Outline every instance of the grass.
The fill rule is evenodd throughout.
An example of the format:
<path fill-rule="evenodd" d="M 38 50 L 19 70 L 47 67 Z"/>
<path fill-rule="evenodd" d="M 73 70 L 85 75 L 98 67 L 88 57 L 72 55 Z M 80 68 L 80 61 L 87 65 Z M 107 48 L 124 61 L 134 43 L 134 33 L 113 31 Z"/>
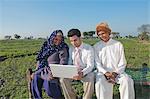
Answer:
<path fill-rule="evenodd" d="M 0 48 L 0 56 L 4 56 L 8 58 L 4 61 L 0 62 L 0 81 L 4 80 L 4 83 L 0 82 L 0 97 L 4 96 L 7 97 L 18 99 L 28 98 L 27 82 L 26 81 L 25 77 L 25 73 L 27 69 L 29 67 L 34 69 L 36 64 L 35 65 L 36 61 L 35 59 L 36 57 L 37 56 L 31 53 L 35 53 L 40 50 L 40 48 L 44 40 L 1 40 L 0 43 L 1 47 Z M 128 63 L 127 68 L 141 68 L 143 63 L 146 63 L 150 68 L 150 42 L 145 43 L 141 42 L 140 42 L 136 39 L 118 39 L 119 41 L 123 43 L 125 50 L 126 58 Z M 141 79 L 141 76 L 140 71 L 135 71 L 127 70 L 127 74 L 128 73 L 135 79 L 133 80 L 137 80 Z M 80 83 L 76 83 L 75 82 L 74 87 L 78 93 L 79 96 L 81 96 L 83 92 L 82 88 Z M 84 42 L 89 44 L 94 45 L 100 39 L 95 39 L 97 38 L 93 39 L 83 39 Z M 118 87 L 115 87 L 114 90 L 114 94 L 117 95 L 118 93 Z M 149 79 L 150 72 L 148 72 L 147 77 Z M 21 57 L 14 58 L 14 56 L 18 56 L 20 55 Z M 44 97 L 48 97 L 45 94 L 44 92 Z M 66 40 L 67 44 L 68 42 L 70 41 Z M 26 56 L 21 56 L 21 55 L 25 55 Z M 30 55 L 27 54 L 32 54 Z"/>

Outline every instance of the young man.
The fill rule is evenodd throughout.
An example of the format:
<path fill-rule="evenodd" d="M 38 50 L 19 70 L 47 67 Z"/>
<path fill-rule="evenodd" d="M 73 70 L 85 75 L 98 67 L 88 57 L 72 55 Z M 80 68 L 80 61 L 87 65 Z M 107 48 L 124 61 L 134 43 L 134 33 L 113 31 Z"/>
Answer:
<path fill-rule="evenodd" d="M 123 45 L 118 41 L 114 40 L 110 37 L 111 33 L 111 29 L 109 27 L 107 23 L 101 23 L 97 25 L 96 30 L 98 37 L 102 40 L 100 41 L 94 45 L 95 57 L 96 67 L 98 71 L 96 77 L 96 85 L 95 83 L 96 89 L 96 93 L 97 99 L 112 99 L 113 95 L 113 84 L 118 83 L 116 84 L 120 84 L 119 90 L 121 99 L 135 99 L 134 89 L 134 85 L 133 81 L 125 72 L 126 64 L 126 60 L 125 58 Z"/>
<path fill-rule="evenodd" d="M 94 65 L 94 55 L 93 48 L 89 45 L 82 42 L 81 36 L 81 32 L 77 29 L 70 29 L 68 33 L 68 37 L 72 45 L 69 49 L 69 64 L 73 64 L 77 66 L 78 70 L 78 75 L 76 75 L 72 78 L 75 80 L 81 80 L 83 82 L 84 90 L 83 99 L 92 99 L 92 95 L 94 91 L 94 73 L 92 72 Z M 62 79 L 60 80 L 62 88 L 64 93 L 65 99 L 76 99 L 76 95 L 73 89 L 72 88 L 71 83 L 72 79 Z"/>

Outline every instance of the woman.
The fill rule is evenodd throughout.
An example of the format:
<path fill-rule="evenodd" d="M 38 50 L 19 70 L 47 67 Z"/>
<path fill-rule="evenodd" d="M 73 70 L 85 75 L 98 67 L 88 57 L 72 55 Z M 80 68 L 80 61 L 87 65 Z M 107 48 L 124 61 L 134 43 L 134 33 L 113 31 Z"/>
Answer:
<path fill-rule="evenodd" d="M 37 63 L 38 61 L 37 69 L 34 74 L 33 76 L 33 80 L 31 82 L 31 88 L 33 97 L 37 99 L 41 99 L 42 97 L 42 86 L 43 86 L 45 90 L 48 95 L 49 96 L 55 99 L 61 99 L 62 97 L 61 89 L 59 83 L 59 79 L 57 78 L 53 78 L 51 73 L 50 68 L 48 65 L 49 64 L 67 64 L 68 60 L 68 45 L 64 42 L 64 38 L 63 34 L 61 30 L 57 30 L 52 33 L 47 41 L 45 41 L 37 57 Z"/>

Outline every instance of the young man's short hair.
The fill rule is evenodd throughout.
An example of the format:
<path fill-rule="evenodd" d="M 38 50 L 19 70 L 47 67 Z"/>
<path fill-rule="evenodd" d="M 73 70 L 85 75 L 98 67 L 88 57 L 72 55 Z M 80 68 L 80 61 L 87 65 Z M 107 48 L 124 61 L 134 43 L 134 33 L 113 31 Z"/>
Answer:
<path fill-rule="evenodd" d="M 80 30 L 76 29 L 71 29 L 68 31 L 68 35 L 66 36 L 71 37 L 75 35 L 79 37 L 81 37 L 81 33 Z"/>

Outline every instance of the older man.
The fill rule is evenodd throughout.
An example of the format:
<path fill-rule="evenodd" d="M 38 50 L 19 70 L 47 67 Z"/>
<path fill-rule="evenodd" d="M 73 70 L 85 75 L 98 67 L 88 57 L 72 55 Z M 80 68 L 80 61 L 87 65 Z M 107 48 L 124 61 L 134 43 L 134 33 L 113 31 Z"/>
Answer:
<path fill-rule="evenodd" d="M 98 24 L 96 28 L 97 36 L 102 40 L 100 41 L 94 45 L 95 57 L 96 66 L 98 73 L 97 71 L 96 80 L 96 85 L 95 83 L 96 89 L 96 93 L 97 99 L 112 99 L 113 95 L 113 85 L 117 83 L 118 84 L 120 85 L 119 90 L 121 99 L 135 99 L 134 86 L 133 80 L 132 80 L 130 76 L 128 76 L 125 72 L 126 64 L 126 60 L 125 58 L 123 45 L 118 41 L 114 40 L 110 37 L 111 33 L 111 29 L 109 27 L 107 23 L 101 22 L 103 23 Z"/>

